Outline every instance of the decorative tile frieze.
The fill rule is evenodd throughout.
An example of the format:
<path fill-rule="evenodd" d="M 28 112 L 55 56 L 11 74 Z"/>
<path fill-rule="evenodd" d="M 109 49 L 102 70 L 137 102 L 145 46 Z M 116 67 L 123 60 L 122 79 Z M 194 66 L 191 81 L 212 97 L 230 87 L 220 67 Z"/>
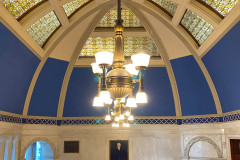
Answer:
<path fill-rule="evenodd" d="M 206 117 L 204 118 L 194 118 L 182 119 L 182 124 L 190 124 L 205 123 L 217 123 L 222 122 L 222 117 Z"/>
<path fill-rule="evenodd" d="M 0 121 L 6 122 L 17 123 L 22 123 L 22 119 L 18 117 L 16 117 L 5 115 L 0 114 Z"/>
<path fill-rule="evenodd" d="M 223 117 L 223 122 L 235 121 L 240 120 L 240 113 L 236 113 L 236 114 L 227 115 Z"/>
<path fill-rule="evenodd" d="M 23 118 L 5 115 L 4 114 L 0 114 L 0 121 L 5 122 L 17 123 L 24 124 L 35 124 L 56 125 L 96 125 L 107 124 L 111 124 L 113 123 L 112 119 L 111 121 L 107 121 L 103 119 L 62 119 L 56 120 L 58 119 L 53 119 L 27 118 Z M 133 121 L 128 122 L 133 125 L 138 124 L 169 124 L 180 125 L 189 124 L 210 123 L 220 123 L 225 122 L 236 121 L 240 120 L 240 113 L 236 113 L 238 114 L 227 115 L 222 117 L 212 117 L 196 118 L 176 119 L 136 119 Z"/>
<path fill-rule="evenodd" d="M 39 119 L 27 118 L 24 120 L 25 124 L 42 124 L 53 125 L 57 125 L 57 120 L 51 119 Z"/>

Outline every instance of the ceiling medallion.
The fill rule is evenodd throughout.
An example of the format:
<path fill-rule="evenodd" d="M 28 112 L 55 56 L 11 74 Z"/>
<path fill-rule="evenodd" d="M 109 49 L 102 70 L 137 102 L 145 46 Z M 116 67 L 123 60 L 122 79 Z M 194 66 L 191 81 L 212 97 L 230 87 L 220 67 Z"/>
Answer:
<path fill-rule="evenodd" d="M 137 107 L 137 103 L 147 103 L 147 96 L 144 90 L 143 83 L 142 72 L 147 68 L 150 59 L 150 55 L 143 53 L 138 53 L 131 56 L 133 64 L 125 65 L 126 61 L 124 55 L 124 41 L 123 34 L 124 28 L 122 24 L 124 22 L 121 18 L 121 0 L 118 0 L 118 15 L 114 29 L 116 34 L 115 39 L 115 54 L 105 51 L 99 52 L 95 54 L 96 63 L 92 64 L 93 73 L 99 77 L 98 88 L 98 93 L 93 102 L 93 106 L 98 107 L 103 107 L 104 104 L 108 105 L 108 109 L 107 114 L 105 120 L 113 120 L 112 126 L 115 127 L 123 126 L 124 127 L 129 127 L 129 121 L 133 121 L 133 116 L 131 113 L 131 107 Z M 134 86 L 138 81 L 139 83 L 139 89 L 135 98 L 132 93 Z M 112 103 L 113 99 L 115 99 L 113 108 L 109 110 L 109 107 Z M 139 75 L 139 80 L 134 80 L 133 77 Z M 112 67 L 112 70 L 106 74 L 108 68 Z M 128 96 L 126 106 L 125 103 L 125 98 Z"/>

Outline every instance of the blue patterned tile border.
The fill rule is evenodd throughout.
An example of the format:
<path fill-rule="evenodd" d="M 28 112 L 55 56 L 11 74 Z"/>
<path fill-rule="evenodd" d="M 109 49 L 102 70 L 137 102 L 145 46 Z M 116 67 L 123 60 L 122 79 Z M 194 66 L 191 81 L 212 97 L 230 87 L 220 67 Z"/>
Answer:
<path fill-rule="evenodd" d="M 51 119 L 39 119 L 27 118 L 23 118 L 23 124 L 42 124 L 53 125 L 57 125 L 57 120 Z"/>
<path fill-rule="evenodd" d="M 0 114 L 0 121 L 6 122 L 17 123 L 22 123 L 22 118 L 16 117 L 5 115 Z"/>
<path fill-rule="evenodd" d="M 216 123 L 223 122 L 222 117 L 206 117 L 204 118 L 195 118 L 181 119 L 182 124 L 191 124 L 206 123 Z"/>
<path fill-rule="evenodd" d="M 107 121 L 103 119 L 65 119 L 61 121 L 61 125 L 84 125 L 99 124 L 110 124 L 114 121 L 110 120 L 112 121 Z"/>
<path fill-rule="evenodd" d="M 177 119 L 135 119 L 134 121 L 130 122 L 130 124 L 177 124 Z"/>
<path fill-rule="evenodd" d="M 240 120 L 240 113 L 235 113 L 237 114 L 228 115 L 223 117 L 223 122 L 235 121 Z"/>
<path fill-rule="evenodd" d="M 110 124 L 114 122 L 112 121 L 107 121 L 103 119 L 64 119 L 60 120 L 50 119 L 41 119 L 27 118 L 23 118 L 5 115 L 4 114 L 0 114 L 0 121 L 5 122 L 15 123 L 24 124 L 37 124 L 56 125 L 91 125 L 106 124 Z M 186 124 L 190 124 L 209 123 L 218 123 L 225 122 L 236 121 L 240 120 L 240 113 L 236 113 L 238 114 L 227 115 L 222 117 L 216 117 L 196 118 L 176 119 L 136 119 L 133 121 L 129 123 L 131 124 L 179 124 L 177 125 Z"/>

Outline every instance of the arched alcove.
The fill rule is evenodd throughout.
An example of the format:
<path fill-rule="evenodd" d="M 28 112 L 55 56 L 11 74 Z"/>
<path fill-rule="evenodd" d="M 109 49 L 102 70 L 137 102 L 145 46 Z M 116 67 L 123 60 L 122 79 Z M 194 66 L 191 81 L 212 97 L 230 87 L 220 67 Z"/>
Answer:
<path fill-rule="evenodd" d="M 194 144 L 201 141 L 209 143 L 207 144 L 209 147 L 209 144 L 214 148 L 217 154 L 218 158 L 222 158 L 222 154 L 221 150 L 217 144 L 211 139 L 207 137 L 203 136 L 199 136 L 195 137 L 188 142 L 184 150 L 184 156 L 190 156 L 190 154 L 189 154 L 191 149 Z"/>
<path fill-rule="evenodd" d="M 57 151 L 57 149 L 55 145 L 52 141 L 47 138 L 43 138 L 39 137 L 40 138 L 35 138 L 29 141 L 23 148 L 21 152 L 20 160 L 25 160 L 25 155 L 29 147 L 33 144 L 37 142 L 42 142 L 42 145 L 46 153 L 46 158 L 54 159 L 52 160 L 58 159 L 59 155 Z M 51 152 L 52 149 L 52 154 Z"/>

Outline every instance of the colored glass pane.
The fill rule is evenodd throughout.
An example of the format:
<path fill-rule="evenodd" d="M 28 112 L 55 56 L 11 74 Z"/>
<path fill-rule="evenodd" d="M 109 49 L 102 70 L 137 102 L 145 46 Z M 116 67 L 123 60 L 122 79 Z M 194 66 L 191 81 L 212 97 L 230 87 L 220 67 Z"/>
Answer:
<path fill-rule="evenodd" d="M 205 41 L 214 30 L 215 28 L 210 24 L 202 18 L 200 17 L 196 14 L 189 10 L 187 10 L 181 22 L 181 23 L 190 33 L 197 41 L 200 45 Z"/>
<path fill-rule="evenodd" d="M 234 7 L 238 4 L 239 0 L 199 0 L 205 2 L 206 4 L 210 6 L 215 10 L 221 14 L 221 15 L 225 17 L 226 16 L 227 16 Z"/>
<path fill-rule="evenodd" d="M 150 37 L 125 37 L 124 40 L 124 52 L 125 56 L 130 56 L 136 53 L 140 52 L 144 52 L 149 54 L 152 56 L 160 56 L 160 55 L 157 48 L 155 44 Z M 114 53 L 115 49 L 115 38 L 113 37 L 89 37 L 89 38 L 86 42 L 79 56 L 92 57 L 98 52 L 103 51 L 108 51 Z"/>
<path fill-rule="evenodd" d="M 133 15 L 133 12 L 129 10 L 122 10 L 122 20 L 124 21 L 123 24 L 124 27 L 143 27 L 142 23 L 140 21 L 134 13 Z M 107 12 L 107 13 L 101 20 L 98 24 L 97 27 L 113 27 L 115 26 L 115 22 L 117 18 L 117 10 L 111 10 Z"/>
<path fill-rule="evenodd" d="M 72 1 L 68 3 L 67 2 L 64 6 L 63 4 L 63 8 L 67 16 L 68 17 L 75 12 L 75 11 L 86 3 L 90 1 L 91 0 L 76 0 Z"/>
<path fill-rule="evenodd" d="M 29 28 L 28 27 L 27 31 L 34 40 L 41 46 L 43 46 L 44 43 L 49 37 L 60 25 L 60 23 L 55 14 L 52 10 L 51 12 L 47 14 L 36 22 Z"/>
<path fill-rule="evenodd" d="M 4 0 L 2 3 L 7 10 L 17 19 L 18 18 L 27 11 L 34 6 L 38 4 L 38 3 L 44 1 L 42 0 Z"/>
<path fill-rule="evenodd" d="M 178 4 L 168 0 L 149 0 L 155 3 L 165 10 L 173 16 L 174 16 L 175 13 L 178 6 Z"/>

